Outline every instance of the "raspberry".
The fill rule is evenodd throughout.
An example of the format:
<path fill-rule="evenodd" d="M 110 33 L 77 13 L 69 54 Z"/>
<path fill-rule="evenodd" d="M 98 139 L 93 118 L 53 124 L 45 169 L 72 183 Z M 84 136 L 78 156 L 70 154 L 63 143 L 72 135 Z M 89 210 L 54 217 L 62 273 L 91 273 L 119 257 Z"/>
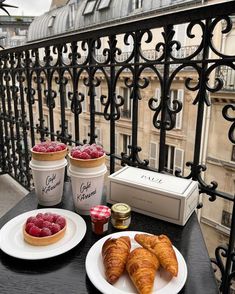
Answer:
<path fill-rule="evenodd" d="M 38 213 L 36 216 L 36 218 L 43 218 L 43 213 Z"/>
<path fill-rule="evenodd" d="M 40 237 L 44 237 L 52 235 L 52 233 L 50 229 L 48 228 L 42 228 L 40 235 Z"/>
<path fill-rule="evenodd" d="M 91 153 L 91 158 L 98 158 L 99 156 L 99 152 L 97 150 L 93 150 Z"/>
<path fill-rule="evenodd" d="M 34 224 L 36 222 L 37 218 L 35 217 L 29 217 L 26 222 L 27 223 L 33 223 Z"/>
<path fill-rule="evenodd" d="M 37 152 L 46 152 L 47 149 L 43 146 L 41 146 L 40 148 L 39 146 L 39 151 Z"/>
<path fill-rule="evenodd" d="M 72 155 L 71 153 L 72 157 L 76 158 L 80 158 L 81 154 L 81 151 L 77 150 L 73 151 Z"/>
<path fill-rule="evenodd" d="M 103 153 L 103 147 L 99 145 L 97 145 L 96 148 L 98 151 L 102 151 Z"/>
<path fill-rule="evenodd" d="M 33 226 L 30 228 L 28 233 L 33 236 L 35 237 L 39 237 L 41 232 L 41 229 L 34 225 L 35 226 Z"/>
<path fill-rule="evenodd" d="M 44 222 L 43 218 L 36 218 L 36 221 L 34 222 L 35 226 L 37 226 L 39 228 L 43 228 L 43 224 Z"/>
<path fill-rule="evenodd" d="M 59 146 L 63 149 L 61 150 L 64 150 L 66 149 L 66 145 L 63 143 L 58 143 L 57 147 L 58 146 Z"/>
<path fill-rule="evenodd" d="M 55 223 L 53 223 L 51 227 L 51 230 L 52 234 L 55 234 L 61 230 L 61 228 L 59 224 Z"/>
<path fill-rule="evenodd" d="M 47 149 L 47 152 L 55 152 L 55 147 L 51 146 L 50 145 Z"/>
<path fill-rule="evenodd" d="M 56 224 L 58 224 L 62 230 L 65 226 L 66 224 L 66 221 L 64 217 L 59 216 L 56 221 Z"/>
<path fill-rule="evenodd" d="M 83 152 L 81 153 L 79 158 L 82 159 L 91 159 L 91 156 L 85 152 Z"/>
<path fill-rule="evenodd" d="M 82 151 L 88 154 L 89 155 L 91 155 L 92 150 L 88 147 L 87 147 Z"/>
<path fill-rule="evenodd" d="M 63 147 L 61 146 L 57 146 L 53 148 L 55 148 L 55 151 L 62 151 L 63 149 Z"/>
<path fill-rule="evenodd" d="M 38 152 L 40 152 L 40 146 L 37 146 L 37 145 L 33 147 L 33 151 Z"/>
<path fill-rule="evenodd" d="M 38 152 L 52 152 L 61 151 L 66 149 L 66 144 L 54 141 L 50 141 L 48 142 L 42 142 L 37 144 L 33 147 L 33 151 Z"/>
<path fill-rule="evenodd" d="M 45 213 L 43 216 L 43 220 L 46 221 L 53 222 L 53 215 L 49 213 Z"/>
<path fill-rule="evenodd" d="M 47 221 L 43 221 L 43 228 L 47 228 L 51 230 L 52 224 L 51 222 Z"/>
<path fill-rule="evenodd" d="M 105 154 L 104 153 L 103 151 L 99 151 L 98 153 L 100 158 L 101 157 Z"/>
<path fill-rule="evenodd" d="M 58 214 L 53 214 L 53 222 L 55 223 L 57 219 L 59 216 Z"/>
<path fill-rule="evenodd" d="M 29 232 L 30 228 L 34 226 L 34 223 L 29 223 L 31 222 L 27 223 L 25 229 L 28 234 Z"/>

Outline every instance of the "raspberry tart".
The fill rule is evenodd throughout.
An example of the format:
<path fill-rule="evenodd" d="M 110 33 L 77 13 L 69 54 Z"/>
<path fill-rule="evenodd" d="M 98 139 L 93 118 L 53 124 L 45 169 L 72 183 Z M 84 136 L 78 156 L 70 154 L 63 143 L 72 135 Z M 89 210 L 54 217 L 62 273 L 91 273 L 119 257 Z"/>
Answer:
<path fill-rule="evenodd" d="M 52 213 L 39 213 L 35 216 L 29 217 L 23 227 L 23 232 L 24 240 L 28 243 L 35 246 L 43 246 L 52 244 L 58 241 L 64 237 L 66 229 L 66 219 L 62 216 L 58 214 Z"/>
<path fill-rule="evenodd" d="M 94 143 L 95 144 L 87 144 L 73 147 L 69 155 L 71 165 L 84 168 L 96 167 L 101 165 L 105 163 L 105 151 L 104 151 L 102 146 Z"/>
<path fill-rule="evenodd" d="M 35 160 L 41 160 L 45 161 L 58 160 L 63 159 L 67 154 L 67 148 L 66 144 L 60 142 L 54 141 L 45 141 L 47 142 L 42 142 L 37 144 L 31 149 L 32 157 Z"/>

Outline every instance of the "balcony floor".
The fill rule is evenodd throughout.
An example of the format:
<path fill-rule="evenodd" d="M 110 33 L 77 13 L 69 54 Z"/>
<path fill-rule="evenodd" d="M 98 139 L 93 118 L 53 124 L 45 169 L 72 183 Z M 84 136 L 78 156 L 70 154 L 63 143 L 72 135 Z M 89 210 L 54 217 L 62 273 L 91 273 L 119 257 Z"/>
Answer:
<path fill-rule="evenodd" d="M 25 196 L 29 193 L 29 192 L 20 185 L 8 175 L 5 174 L 0 176 L 0 217 L 3 215 Z"/>

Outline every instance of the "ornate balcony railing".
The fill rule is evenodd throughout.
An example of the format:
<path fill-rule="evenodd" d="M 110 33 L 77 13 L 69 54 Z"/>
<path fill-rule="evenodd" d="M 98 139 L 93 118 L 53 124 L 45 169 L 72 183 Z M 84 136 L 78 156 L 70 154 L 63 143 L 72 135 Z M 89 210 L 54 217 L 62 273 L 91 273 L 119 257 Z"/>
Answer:
<path fill-rule="evenodd" d="M 159 83 L 160 97 L 148 97 L 148 106 L 153 114 L 152 126 L 157 129 L 160 137 L 158 159 L 158 172 L 165 172 L 166 148 L 166 138 L 168 133 L 174 129 L 177 115 L 182 111 L 182 102 L 176 99 L 171 103 L 170 94 L 172 83 L 181 72 L 188 68 L 195 73 L 196 80 L 191 75 L 183 81 L 185 88 L 195 96 L 193 103 L 197 112 L 193 158 L 185 165 L 191 170 L 186 177 L 198 181 L 201 194 L 207 194 L 212 202 L 218 197 L 234 202 L 234 196 L 220 191 L 216 182 L 207 183 L 202 180 L 207 167 L 200 162 L 205 111 L 210 105 L 209 94 L 221 91 L 224 85 L 222 78 L 218 75 L 213 86 L 208 82 L 216 69 L 223 66 L 235 70 L 235 53 L 228 56 L 218 50 L 213 43 L 214 31 L 222 24 L 221 35 L 225 34 L 232 30 L 231 15 L 235 13 L 235 6 L 232 0 L 225 3 L 185 10 L 172 15 L 171 13 L 156 17 L 151 14 L 147 21 L 135 19 L 124 24 L 119 23 L 115 26 L 71 34 L 0 51 L 0 173 L 8 173 L 27 188 L 31 188 L 31 175 L 29 167 L 30 155 L 29 149 L 37 140 L 56 139 L 69 144 L 83 144 L 85 138 L 81 130 L 89 125 L 89 140 L 91 144 L 97 140 L 97 120 L 101 118 L 106 121 L 109 127 L 109 142 L 110 174 L 115 171 L 116 162 L 149 170 L 149 158 L 140 160 L 141 148 L 138 135 L 139 117 L 138 116 L 142 101 L 142 94 L 151 82 L 145 74 L 146 70 L 151 71 Z M 128 154 L 115 152 L 115 133 L 117 124 L 121 117 L 121 108 L 124 104 L 124 98 L 117 94 L 116 87 L 120 78 L 130 90 L 131 108 L 131 142 Z M 228 246 L 219 246 L 216 250 L 216 260 L 212 261 L 220 268 L 222 276 L 220 288 L 221 293 L 227 294 L 234 276 L 235 253 L 234 249 L 235 237 L 235 206 L 233 206 L 230 237 Z M 175 38 L 174 24 L 187 23 L 186 37 L 191 40 L 195 38 L 194 31 L 196 27 L 200 32 L 199 44 L 191 51 L 185 50 L 184 55 L 174 54 L 181 52 L 181 45 Z M 234 131 L 235 119 L 230 112 L 235 110 L 234 105 L 227 104 L 223 109 L 223 118 L 232 124 L 228 133 L 228 141 L 235 143 Z M 132 51 L 124 59 L 119 41 L 121 37 L 124 45 L 129 45 L 128 40 L 132 39 Z M 89 124 L 82 119 L 85 99 L 89 100 Z M 155 54 L 145 56 L 141 46 L 153 43 Z M 108 92 L 97 97 L 97 90 L 101 83 L 101 76 Z M 103 59 L 98 58 L 96 52 L 101 48 L 101 38 L 105 38 L 107 42 L 102 51 Z M 154 38 L 152 29 L 161 28 L 161 39 Z M 68 129 L 68 113 L 73 126 L 74 134 Z M 96 109 L 97 98 L 101 105 L 101 110 Z M 59 128 L 54 127 L 57 119 L 61 122 Z M 70 112 L 66 106 L 67 97 L 70 102 Z M 225 257 L 226 262 L 224 266 L 221 257 Z M 180 171 L 176 171 L 176 176 L 181 176 Z M 56 114 L 59 106 L 60 112 Z"/>

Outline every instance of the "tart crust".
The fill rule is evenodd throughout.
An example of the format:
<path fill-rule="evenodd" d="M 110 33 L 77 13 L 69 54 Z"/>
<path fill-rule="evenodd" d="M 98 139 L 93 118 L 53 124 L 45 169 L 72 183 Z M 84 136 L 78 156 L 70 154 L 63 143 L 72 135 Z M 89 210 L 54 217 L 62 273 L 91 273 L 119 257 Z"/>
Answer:
<path fill-rule="evenodd" d="M 62 159 L 67 155 L 68 151 L 68 149 L 67 148 L 63 150 L 59 151 L 51 152 L 39 152 L 33 151 L 33 147 L 31 150 L 32 157 L 34 160 L 45 161 L 53 161 Z"/>
<path fill-rule="evenodd" d="M 24 240 L 28 243 L 35 246 L 44 246 L 49 245 L 55 243 L 64 237 L 67 225 L 65 225 L 65 227 L 58 232 L 50 236 L 40 237 L 36 237 L 31 235 L 26 232 L 25 227 L 27 225 L 24 225 L 23 228 L 23 232 Z"/>
<path fill-rule="evenodd" d="M 103 156 L 97 158 L 87 159 L 73 158 L 69 153 L 69 157 L 71 165 L 78 167 L 85 168 L 90 168 L 97 167 L 105 163 L 105 158 L 106 154 L 101 155 Z"/>

